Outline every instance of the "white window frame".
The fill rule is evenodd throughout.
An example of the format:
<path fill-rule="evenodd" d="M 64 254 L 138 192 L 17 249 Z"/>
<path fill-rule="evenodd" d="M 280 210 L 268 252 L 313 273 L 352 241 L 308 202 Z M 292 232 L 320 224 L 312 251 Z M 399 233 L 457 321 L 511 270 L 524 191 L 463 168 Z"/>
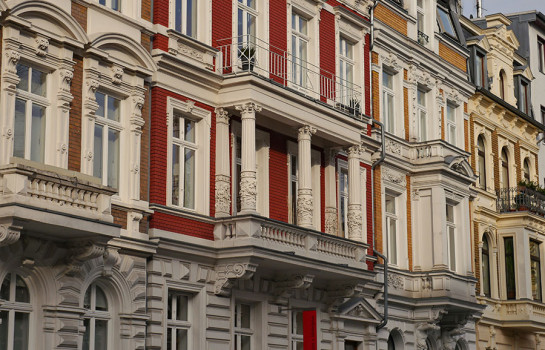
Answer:
<path fill-rule="evenodd" d="M 197 106 L 191 101 L 185 102 L 172 97 L 167 97 L 167 116 L 168 120 L 167 141 L 168 146 L 167 153 L 167 205 L 182 209 L 188 211 L 193 211 L 205 215 L 209 215 L 210 199 L 209 201 L 210 167 L 210 136 L 211 112 Z M 195 187 L 194 191 L 195 195 L 194 201 L 195 201 L 194 209 L 172 205 L 172 173 L 173 169 L 172 158 L 172 147 L 174 143 L 173 136 L 173 119 L 175 114 L 181 114 L 195 121 L 195 136 L 197 148 L 195 156 Z"/>
<path fill-rule="evenodd" d="M 538 40 L 537 46 L 538 44 L 538 62 L 539 70 L 541 73 L 545 73 L 545 42 L 542 38 L 538 37 L 537 42 Z"/>
<path fill-rule="evenodd" d="M 240 325 L 241 320 L 239 316 L 241 313 L 242 305 L 248 306 L 250 310 L 250 326 L 255 325 L 254 321 L 256 312 L 255 311 L 255 306 L 251 303 L 241 301 L 237 301 L 235 304 L 233 318 L 233 340 L 235 344 L 235 349 L 242 349 L 241 343 L 243 337 L 250 337 L 250 349 L 255 349 L 256 341 L 254 335 L 257 331 L 253 328 L 245 328 Z"/>
<path fill-rule="evenodd" d="M 459 107 L 447 100 L 445 107 L 445 135 L 446 141 L 454 146 L 457 146 L 458 140 L 457 116 Z M 449 110 L 452 110 L 452 114 L 453 120 L 449 117 Z"/>
<path fill-rule="evenodd" d="M 338 37 L 339 42 L 338 49 L 338 71 L 341 79 L 340 84 L 340 92 L 341 96 L 337 97 L 343 105 L 350 107 L 355 108 L 351 103 L 355 97 L 353 96 L 357 73 L 355 57 L 357 43 L 355 43 L 342 33 Z M 348 68 L 350 68 L 351 74 L 348 74 Z M 359 107 L 361 112 L 361 104 Z"/>
<path fill-rule="evenodd" d="M 50 133 L 48 133 L 50 103 L 47 96 L 51 94 L 49 87 L 50 74 L 46 71 L 31 63 L 23 62 L 19 62 L 16 67 L 23 66 L 28 67 L 28 89 L 27 91 L 17 88 L 16 89 L 14 108 L 14 134 L 15 132 L 15 109 L 17 104 L 17 100 L 22 100 L 25 104 L 25 133 L 24 141 L 25 141 L 23 158 L 42 163 L 45 163 L 46 159 L 47 144 Z M 32 158 L 33 131 L 32 124 L 33 120 L 32 111 L 34 105 L 44 108 L 43 120 L 42 140 L 43 144 L 40 151 L 40 159 Z M 46 75 L 45 87 L 45 96 L 34 94 L 30 91 L 32 82 L 32 70 L 37 70 Z M 15 139 L 14 141 L 13 155 L 15 156 Z"/>
<path fill-rule="evenodd" d="M 204 2 L 200 2 L 197 0 L 170 0 L 169 12 L 169 16 L 170 28 L 195 39 L 199 38 L 200 31 L 200 7 L 204 5 Z M 193 24 L 192 33 L 188 33 L 188 17 L 187 8 L 190 3 L 192 4 L 192 18 Z M 181 5 L 180 14 L 180 29 L 177 28 L 177 5 Z"/>
<path fill-rule="evenodd" d="M 458 244 L 457 242 L 458 240 L 456 235 L 457 229 L 457 205 L 447 200 L 446 207 L 446 213 L 445 219 L 446 223 L 447 243 L 448 266 L 451 271 L 456 272 L 457 270 L 457 265 L 456 248 Z M 449 220 L 448 213 L 450 207 L 452 211 L 452 220 Z"/>
<path fill-rule="evenodd" d="M 187 333 L 187 345 L 186 349 L 192 349 L 193 347 L 192 321 L 193 315 L 192 308 L 193 310 L 193 295 L 189 293 L 169 288 L 167 294 L 167 310 L 166 314 L 167 336 L 167 343 L 166 341 L 167 350 L 176 350 L 176 330 L 185 330 Z M 187 315 L 187 320 L 182 320 L 178 319 L 178 315 L 176 313 L 178 300 L 178 296 L 186 297 L 187 303 L 186 307 Z M 171 336 L 171 349 L 168 348 L 168 336 L 169 332 Z M 168 314 L 168 310 L 171 310 L 172 314 Z"/>
<path fill-rule="evenodd" d="M 121 145 L 123 138 L 123 133 L 124 129 L 123 124 L 123 99 L 104 90 L 99 90 L 95 94 L 101 94 L 105 95 L 105 99 L 104 110 L 105 116 L 100 116 L 95 113 L 96 118 L 93 129 L 93 152 L 94 156 L 93 163 L 93 175 L 96 176 L 94 173 L 94 166 L 96 159 L 97 161 L 95 142 L 95 130 L 97 125 L 102 126 L 102 174 L 98 176 L 101 180 L 103 185 L 118 188 L 121 181 L 120 177 L 121 173 Z M 118 152 L 117 157 L 118 161 L 117 168 L 117 184 L 111 184 L 108 182 L 109 166 L 109 149 L 108 138 L 110 129 L 118 133 Z M 106 115 L 108 108 L 108 97 L 111 97 L 119 101 L 120 108 L 119 113 L 119 121 L 109 119 Z"/>
<path fill-rule="evenodd" d="M 171 205 L 184 208 L 184 209 L 195 210 L 196 195 L 195 191 L 196 183 L 196 160 L 199 148 L 199 141 L 197 137 L 196 127 L 197 121 L 193 118 L 177 111 L 174 111 L 172 117 L 173 125 L 178 119 L 179 133 L 179 137 L 171 136 L 172 143 L 171 152 L 174 147 L 178 147 L 178 174 L 179 178 L 178 183 L 178 188 L 174 189 L 174 181 L 172 180 L 175 171 L 173 158 L 169 159 L 172 167 L 172 171 L 170 174 L 172 183 L 171 196 Z M 192 199 L 186 202 L 185 197 L 186 194 L 185 181 L 186 170 L 185 157 L 187 151 L 192 152 L 193 154 L 193 172 L 190 176 L 193 178 Z M 186 122 L 193 126 L 193 141 L 185 139 L 185 130 Z M 178 194 L 178 199 L 176 204 L 174 201 L 174 194 L 177 190 Z"/>
<path fill-rule="evenodd" d="M 416 92 L 417 94 L 416 105 L 417 103 L 417 114 L 418 136 L 418 141 L 423 142 L 428 141 L 428 112 L 427 108 L 428 100 L 427 102 L 428 93 L 422 87 L 418 87 Z M 424 104 L 421 104 L 420 101 L 419 94 L 423 94 L 422 100 Z"/>
<path fill-rule="evenodd" d="M 395 122 L 396 103 L 395 84 L 396 74 L 383 68 L 380 82 L 382 86 L 382 94 L 381 92 L 382 104 L 381 108 L 382 114 L 382 119 L 385 126 L 385 131 L 394 134 L 396 133 Z M 390 88 L 383 83 L 385 73 L 392 77 L 392 87 Z M 387 107 L 387 97 L 391 97 L 393 102 L 391 112 Z"/>
<path fill-rule="evenodd" d="M 342 159 L 337 159 L 337 166 L 338 188 L 338 228 L 339 235 L 346 238 L 348 237 L 348 187 L 349 182 L 348 173 L 348 162 Z M 344 175 L 346 176 L 345 189 L 342 188 L 343 181 L 341 179 Z M 344 206 L 344 212 L 343 209 L 343 204 Z"/>
<path fill-rule="evenodd" d="M 297 315 L 300 314 L 301 316 L 301 321 L 303 324 L 303 310 L 299 310 L 295 309 L 290 311 L 290 337 L 291 349 L 297 350 L 296 349 L 298 344 L 303 344 L 303 333 L 297 333 Z"/>
<path fill-rule="evenodd" d="M 10 288 L 8 300 L 0 304 L 0 312 L 7 312 L 8 320 L 8 329 L 7 350 L 14 350 L 15 315 L 17 313 L 28 314 L 28 330 L 27 339 L 28 349 L 34 349 L 35 345 L 34 337 L 30 334 L 34 334 L 32 324 L 32 296 L 31 291 L 26 281 L 22 280 L 25 282 L 29 296 L 29 301 L 28 303 L 16 301 L 15 296 L 16 280 L 18 275 L 22 279 L 21 275 L 15 272 L 8 272 L 0 281 L 0 288 L 5 278 L 10 278 Z"/>
<path fill-rule="evenodd" d="M 289 79 L 292 84 L 303 89 L 307 89 L 312 86 L 311 78 L 309 75 L 309 60 L 310 44 L 311 38 L 309 34 L 311 24 L 311 20 L 301 13 L 293 9 L 292 8 L 290 30 L 291 44 L 289 48 L 290 58 Z M 300 20 L 305 23 L 305 34 L 301 29 Z M 305 50 L 305 57 L 300 57 L 299 53 L 303 47 Z"/>
<path fill-rule="evenodd" d="M 287 152 L 288 184 L 288 223 L 292 224 L 297 225 L 297 199 L 299 186 L 298 185 L 299 176 L 298 161 L 298 144 L 293 142 L 288 142 Z M 292 188 L 295 183 L 295 194 Z M 293 170 L 295 167 L 295 174 L 293 174 Z"/>
<path fill-rule="evenodd" d="M 121 12 L 122 8 L 122 2 L 126 1 L 128 0 L 98 0 L 98 3 L 103 6 L 105 6 L 114 11 L 116 11 Z M 115 10 L 113 7 L 114 4 L 117 4 L 117 8 Z"/>
<path fill-rule="evenodd" d="M 400 233 L 399 235 L 400 227 L 400 217 L 398 212 L 399 208 L 399 200 L 400 196 L 389 192 L 387 192 L 384 197 L 384 202 L 385 224 L 387 255 L 390 265 L 399 266 L 399 255 L 400 239 L 399 241 Z M 393 198 L 394 208 L 393 212 L 387 212 L 386 207 L 387 197 Z M 394 237 L 395 239 L 395 250 L 393 249 L 391 240 L 392 236 L 392 232 L 390 232 L 390 226 L 393 221 L 395 229 Z"/>
<path fill-rule="evenodd" d="M 111 311 L 114 305 L 108 297 L 107 291 L 102 286 L 92 282 L 87 288 L 84 294 L 85 295 L 90 287 L 91 289 L 91 293 L 90 298 L 91 304 L 89 309 L 85 309 L 85 312 L 83 318 L 89 320 L 89 350 L 108 350 L 106 349 L 99 349 L 95 348 L 95 326 L 97 320 L 107 322 L 107 348 L 113 349 L 114 347 L 113 340 L 115 336 Z M 105 296 L 107 301 L 108 311 L 96 310 L 96 289 L 97 287 L 101 289 Z"/>
<path fill-rule="evenodd" d="M 239 49 L 246 46 L 250 45 L 255 47 L 258 34 L 258 28 L 259 10 L 260 0 L 253 0 L 255 7 L 247 6 L 247 0 L 243 0 L 243 2 L 238 1 L 240 0 L 235 0 L 236 2 L 234 17 L 234 35 L 238 40 L 238 45 Z M 238 30 L 239 18 L 239 14 L 240 10 L 242 13 L 243 20 L 242 25 L 242 34 Z M 253 31 L 248 25 L 248 21 L 243 19 L 248 18 L 249 15 L 254 17 Z M 238 51 L 237 54 L 238 57 Z"/>

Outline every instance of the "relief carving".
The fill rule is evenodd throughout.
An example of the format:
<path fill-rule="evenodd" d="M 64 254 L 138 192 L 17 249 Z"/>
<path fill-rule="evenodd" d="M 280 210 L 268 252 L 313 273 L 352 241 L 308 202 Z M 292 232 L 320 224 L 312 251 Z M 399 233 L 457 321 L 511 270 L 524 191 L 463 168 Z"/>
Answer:
<path fill-rule="evenodd" d="M 362 215 L 361 204 L 349 204 L 348 209 L 347 219 L 348 231 L 348 238 L 357 241 L 361 241 L 363 237 L 362 228 Z"/>
<path fill-rule="evenodd" d="M 49 45 L 49 41 L 47 38 L 41 37 L 36 37 L 35 41 L 36 43 L 36 53 L 37 55 L 42 57 L 46 56 L 48 47 Z"/>
<path fill-rule="evenodd" d="M 332 207 L 326 207 L 325 210 L 325 232 L 332 235 L 336 235 L 338 227 L 337 212 L 336 208 Z"/>
<path fill-rule="evenodd" d="M 297 222 L 301 225 L 308 224 L 312 224 L 313 212 L 313 206 L 312 189 L 299 189 L 297 199 Z"/>
<path fill-rule="evenodd" d="M 242 208 L 250 208 L 255 209 L 256 207 L 257 185 L 256 180 L 256 176 L 255 172 L 249 171 L 245 171 L 241 173 L 240 189 L 240 193 L 241 203 Z"/>
<path fill-rule="evenodd" d="M 396 171 L 392 170 L 389 168 L 384 168 L 382 172 L 382 179 L 387 182 L 400 185 L 405 186 L 406 179 L 405 175 Z"/>
<path fill-rule="evenodd" d="M 216 175 L 215 192 L 215 205 L 216 213 L 219 214 L 229 215 L 230 211 L 231 203 L 231 197 L 230 176 L 222 175 Z"/>
<path fill-rule="evenodd" d="M 22 228 L 23 227 L 6 224 L 2 224 L 4 225 L 0 225 L 0 247 L 10 245 L 18 241 L 19 239 Z"/>
<path fill-rule="evenodd" d="M 404 280 L 402 276 L 390 273 L 389 275 L 388 273 L 388 281 L 387 279 L 388 286 L 389 286 L 395 289 L 403 289 L 404 287 Z"/>
<path fill-rule="evenodd" d="M 215 294 L 225 296 L 229 296 L 231 291 L 232 285 L 236 279 L 250 279 L 256 271 L 258 265 L 250 263 L 234 263 L 230 264 L 225 264 L 216 266 L 216 281 L 214 285 L 214 290 Z"/>

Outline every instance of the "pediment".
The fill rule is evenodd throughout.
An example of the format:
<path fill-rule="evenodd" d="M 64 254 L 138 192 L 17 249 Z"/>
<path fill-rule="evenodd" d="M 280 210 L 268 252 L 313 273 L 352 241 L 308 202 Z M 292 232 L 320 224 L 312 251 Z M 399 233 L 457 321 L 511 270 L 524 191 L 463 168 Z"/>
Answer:
<path fill-rule="evenodd" d="M 467 160 L 466 157 L 460 156 L 456 157 L 452 156 L 449 156 L 445 157 L 445 163 L 447 164 L 449 168 L 456 172 L 468 177 L 473 178 L 475 177 L 475 174 L 471 166 Z"/>
<path fill-rule="evenodd" d="M 337 307 L 337 312 L 336 316 L 340 318 L 346 318 L 362 320 L 378 323 L 382 320 L 382 317 L 376 309 L 363 298 L 353 298 L 343 303 Z"/>

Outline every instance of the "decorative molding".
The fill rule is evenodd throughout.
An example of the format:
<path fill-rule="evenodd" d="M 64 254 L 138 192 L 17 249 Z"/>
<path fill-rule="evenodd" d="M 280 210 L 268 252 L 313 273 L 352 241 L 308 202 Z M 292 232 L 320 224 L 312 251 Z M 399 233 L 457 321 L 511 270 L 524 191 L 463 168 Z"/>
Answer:
<path fill-rule="evenodd" d="M 382 64 L 388 67 L 396 73 L 398 73 L 403 69 L 401 64 L 399 58 L 392 53 L 391 52 L 386 56 L 381 56 Z"/>
<path fill-rule="evenodd" d="M 382 180 L 386 182 L 389 182 L 393 184 L 404 186 L 406 185 L 406 176 L 403 174 L 393 170 L 387 167 L 384 167 L 382 171 Z"/>
<path fill-rule="evenodd" d="M 229 296 L 233 285 L 234 281 L 238 279 L 246 280 L 251 278 L 255 272 L 257 268 L 258 264 L 248 263 L 233 263 L 229 264 L 223 264 L 215 266 L 216 276 L 216 281 L 214 285 L 214 292 L 216 295 Z"/>
<path fill-rule="evenodd" d="M 428 348 L 426 341 L 428 336 L 437 337 L 437 333 L 441 331 L 441 327 L 433 323 L 427 322 L 419 323 L 416 327 L 415 336 L 416 334 L 416 350 L 427 350 Z"/>
<path fill-rule="evenodd" d="M 313 204 L 312 189 L 307 189 L 299 188 L 297 195 L 297 222 L 301 225 L 308 224 L 312 224 L 313 212 L 313 208 L 314 210 Z"/>
<path fill-rule="evenodd" d="M 117 265 L 122 261 L 118 252 L 119 248 L 109 247 L 107 248 L 106 248 L 102 256 L 103 258 L 103 268 L 102 275 L 108 277 L 112 275 L 112 268 Z"/>
<path fill-rule="evenodd" d="M 221 108 L 221 107 L 215 109 L 216 119 L 216 123 L 219 124 L 227 124 L 228 126 L 230 118 L 228 112 L 225 108 Z"/>
<path fill-rule="evenodd" d="M 256 173 L 253 171 L 241 171 L 240 189 L 241 207 L 244 208 L 251 208 L 256 209 L 257 186 Z"/>
<path fill-rule="evenodd" d="M 404 278 L 401 276 L 396 274 L 390 273 L 388 276 L 387 282 L 389 287 L 391 287 L 395 289 L 403 289 L 404 287 Z"/>
<path fill-rule="evenodd" d="M 362 223 L 363 219 L 362 214 L 362 208 L 361 204 L 349 204 L 348 207 L 347 221 L 348 231 L 348 238 L 352 240 L 359 241 L 363 240 L 363 232 Z"/>
<path fill-rule="evenodd" d="M 9 224 L 3 224 L 1 225 L 0 226 L 0 247 L 10 245 L 18 241 L 20 237 L 22 229 L 24 229 L 20 226 L 17 226 Z"/>
<path fill-rule="evenodd" d="M 310 140 L 311 136 L 316 133 L 316 128 L 313 127 L 308 125 L 306 125 L 304 126 L 299 128 L 298 131 L 298 140 L 307 139 L 305 140 Z"/>
<path fill-rule="evenodd" d="M 45 57 L 47 54 L 47 50 L 49 46 L 49 41 L 47 38 L 38 36 L 38 37 L 35 38 L 36 46 L 36 54 L 41 57 Z"/>
<path fill-rule="evenodd" d="M 229 215 L 231 206 L 231 193 L 230 176 L 226 175 L 222 175 L 216 174 L 215 191 L 215 205 L 216 215 L 220 214 Z"/>
<path fill-rule="evenodd" d="M 401 155 L 401 145 L 400 143 L 390 139 L 387 139 L 386 142 L 385 147 L 387 152 L 394 154 Z"/>
<path fill-rule="evenodd" d="M 72 247 L 67 258 L 66 264 L 66 268 L 64 274 L 68 276 L 74 276 L 78 275 L 81 271 L 83 263 L 87 261 L 104 255 L 105 251 L 105 246 L 100 246 L 92 242 L 86 242 Z"/>
<path fill-rule="evenodd" d="M 325 233 L 331 234 L 332 235 L 336 235 L 338 230 L 338 226 L 337 209 L 334 207 L 326 207 L 325 210 Z"/>
<path fill-rule="evenodd" d="M 358 297 L 362 294 L 364 289 L 364 285 L 356 283 L 354 284 L 346 284 L 333 289 L 328 289 L 326 292 L 326 303 L 329 304 L 329 309 L 331 310 L 338 305 L 344 301 L 344 299 L 349 298 Z"/>
<path fill-rule="evenodd" d="M 314 275 L 306 274 L 297 274 L 299 275 L 294 275 L 285 280 L 277 281 L 272 282 L 272 290 L 273 294 L 278 298 L 287 298 L 297 289 L 308 289 L 311 285 L 314 279 Z"/>
<path fill-rule="evenodd" d="M 121 66 L 115 65 L 114 64 L 111 68 L 112 76 L 111 75 L 112 81 L 112 83 L 118 85 L 122 83 L 122 79 L 124 71 L 124 70 Z"/>

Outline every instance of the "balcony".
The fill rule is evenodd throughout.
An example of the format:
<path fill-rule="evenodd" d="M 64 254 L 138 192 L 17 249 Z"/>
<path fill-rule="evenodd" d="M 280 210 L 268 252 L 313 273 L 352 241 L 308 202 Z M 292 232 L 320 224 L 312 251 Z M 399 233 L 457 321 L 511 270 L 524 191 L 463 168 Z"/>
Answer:
<path fill-rule="evenodd" d="M 526 330 L 529 331 L 541 331 L 545 325 L 545 303 L 529 300 L 516 300 L 502 301 L 483 298 L 480 302 L 487 306 L 483 315 L 483 319 L 488 320 L 496 325 L 499 321 L 502 327 L 507 327 Z"/>
<path fill-rule="evenodd" d="M 498 190 L 496 204 L 498 213 L 525 211 L 543 216 L 545 216 L 545 195 L 542 194 L 536 191 L 522 186 L 518 186 L 520 187 L 505 188 Z"/>
<path fill-rule="evenodd" d="M 300 58 L 255 37 L 246 35 L 237 37 L 218 40 L 218 44 L 221 66 L 220 72 L 226 77 L 248 73 L 254 74 L 271 82 L 291 90 L 308 98 L 326 103 L 335 109 L 353 116 L 361 117 L 363 110 L 362 100 L 363 94 L 363 89 L 351 81 L 344 79 L 313 64 L 306 60 Z"/>
<path fill-rule="evenodd" d="M 99 179 L 78 173 L 17 158 L 11 158 L 11 164 L 0 166 L 0 223 L 13 231 L 9 243 L 2 235 L 0 229 L 0 246 L 14 243 L 19 237 L 22 230 L 29 234 L 37 235 L 41 238 L 74 239 L 102 237 L 106 240 L 119 235 L 120 228 L 113 224 L 113 218 L 111 214 L 111 198 L 115 190 L 101 185 Z"/>

